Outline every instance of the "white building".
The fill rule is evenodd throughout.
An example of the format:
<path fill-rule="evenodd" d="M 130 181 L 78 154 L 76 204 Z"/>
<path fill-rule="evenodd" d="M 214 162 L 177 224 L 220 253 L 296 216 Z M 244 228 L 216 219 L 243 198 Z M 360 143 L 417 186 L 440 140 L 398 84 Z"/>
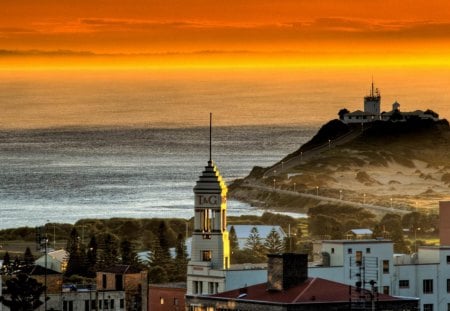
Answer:
<path fill-rule="evenodd" d="M 320 254 L 322 259 L 320 264 L 314 264 L 309 267 L 308 274 L 314 277 L 318 277 L 355 286 L 356 282 L 360 282 L 361 287 L 369 288 L 372 280 L 380 292 L 395 296 L 416 297 L 420 298 L 422 311 L 450 311 L 450 239 L 449 230 L 450 202 L 440 202 L 440 232 L 441 246 L 423 246 L 418 248 L 418 252 L 411 255 L 393 253 L 393 242 L 388 240 L 340 240 L 324 241 L 315 244 L 313 250 L 315 257 Z"/>
<path fill-rule="evenodd" d="M 62 249 L 56 251 L 48 252 L 47 255 L 44 255 L 35 260 L 35 264 L 45 268 L 53 270 L 58 272 L 63 273 L 66 269 L 69 256 L 67 251 Z"/>

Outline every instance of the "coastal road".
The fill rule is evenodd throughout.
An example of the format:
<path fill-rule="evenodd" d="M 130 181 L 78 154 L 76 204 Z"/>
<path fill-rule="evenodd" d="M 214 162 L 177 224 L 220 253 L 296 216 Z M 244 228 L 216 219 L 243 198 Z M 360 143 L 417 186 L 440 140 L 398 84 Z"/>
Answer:
<path fill-rule="evenodd" d="M 275 192 L 280 194 L 291 195 L 318 200 L 321 201 L 338 204 L 344 204 L 350 206 L 367 209 L 376 212 L 384 214 L 387 213 L 405 214 L 410 213 L 410 211 L 393 207 L 379 206 L 380 205 L 358 203 L 356 202 L 344 200 L 318 195 L 302 193 L 297 191 L 277 189 L 263 185 L 252 184 L 247 182 L 243 187 L 245 187 L 262 190 L 264 191 Z"/>

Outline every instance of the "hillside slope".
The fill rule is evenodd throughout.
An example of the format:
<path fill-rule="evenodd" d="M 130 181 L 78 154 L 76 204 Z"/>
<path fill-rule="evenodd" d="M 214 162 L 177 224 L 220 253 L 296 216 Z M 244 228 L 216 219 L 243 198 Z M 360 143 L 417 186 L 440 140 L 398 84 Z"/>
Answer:
<path fill-rule="evenodd" d="M 364 126 L 348 126 L 337 120 L 331 121 L 322 127 L 310 141 L 291 154 L 269 168 L 254 168 L 249 176 L 230 185 L 230 196 L 257 206 L 304 211 L 327 200 L 334 199 L 336 204 L 359 204 L 368 208 L 389 209 L 400 211 L 416 208 L 436 209 L 438 201 L 450 198 L 450 129 L 447 120 L 434 121 L 430 120 L 411 119 L 405 122 L 376 121 Z"/>

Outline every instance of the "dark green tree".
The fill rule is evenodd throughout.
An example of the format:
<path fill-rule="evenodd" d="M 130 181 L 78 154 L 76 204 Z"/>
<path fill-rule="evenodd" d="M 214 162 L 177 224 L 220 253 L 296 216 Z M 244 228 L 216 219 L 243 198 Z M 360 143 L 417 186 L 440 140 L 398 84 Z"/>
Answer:
<path fill-rule="evenodd" d="M 83 250 L 80 244 L 80 238 L 77 231 L 75 227 L 73 227 L 70 234 L 67 244 L 67 248 L 66 249 L 68 253 L 69 259 L 68 257 L 67 267 L 65 273 L 65 277 L 69 277 L 73 275 L 83 275 L 85 271 L 85 255 Z"/>
<path fill-rule="evenodd" d="M 231 252 L 232 253 L 239 249 L 238 236 L 237 238 L 236 232 L 234 226 L 231 226 L 229 233 L 230 248 Z"/>
<path fill-rule="evenodd" d="M 32 253 L 30 248 L 28 247 L 27 247 L 24 253 L 24 260 L 23 260 L 25 267 L 30 267 L 34 265 L 34 257 Z"/>
<path fill-rule="evenodd" d="M 0 271 L 4 274 L 9 274 L 11 270 L 11 261 L 10 256 L 7 250 L 5 254 L 4 253 L 3 262 L 2 271 Z"/>
<path fill-rule="evenodd" d="M 175 266 L 175 276 L 173 281 L 186 281 L 187 270 L 188 258 L 185 241 L 183 234 L 179 233 L 177 237 L 177 241 L 175 249 L 175 258 L 174 262 Z"/>
<path fill-rule="evenodd" d="M 97 254 L 98 246 L 97 241 L 95 236 L 93 235 L 90 240 L 86 254 L 86 276 L 89 277 L 95 277 L 96 272 L 97 260 Z"/>
<path fill-rule="evenodd" d="M 120 253 L 121 263 L 125 265 L 130 265 L 136 267 L 138 267 L 137 253 L 134 250 L 131 242 L 127 240 L 122 240 L 120 244 Z"/>
<path fill-rule="evenodd" d="M 348 109 L 344 108 L 342 109 L 340 109 L 338 113 L 338 115 L 340 120 L 344 120 L 345 113 L 346 114 L 350 112 Z"/>
<path fill-rule="evenodd" d="M 154 266 L 149 269 L 149 282 L 155 284 L 163 283 L 167 283 L 169 280 L 166 270 L 160 266 Z"/>
<path fill-rule="evenodd" d="M 17 276 L 11 279 L 6 281 L 6 286 L 10 295 L 7 300 L 4 296 L 0 296 L 0 301 L 11 310 L 20 311 L 25 311 L 34 310 L 43 304 L 39 297 L 44 293 L 45 287 L 35 279 L 27 276 L 26 274 L 18 274 Z"/>
<path fill-rule="evenodd" d="M 101 245 L 98 251 L 99 252 L 98 257 L 98 264 L 100 269 L 109 267 L 114 265 L 118 263 L 118 242 L 117 238 L 113 237 L 111 234 L 107 233 L 103 237 Z"/>
<path fill-rule="evenodd" d="M 253 227 L 247 239 L 245 247 L 246 249 L 251 251 L 256 258 L 260 259 L 264 258 L 264 248 L 261 237 L 260 236 L 257 228 Z"/>
<path fill-rule="evenodd" d="M 269 234 L 267 236 L 264 243 L 264 246 L 266 253 L 271 254 L 280 254 L 282 253 L 284 249 L 283 242 L 279 234 L 274 227 L 273 227 Z"/>

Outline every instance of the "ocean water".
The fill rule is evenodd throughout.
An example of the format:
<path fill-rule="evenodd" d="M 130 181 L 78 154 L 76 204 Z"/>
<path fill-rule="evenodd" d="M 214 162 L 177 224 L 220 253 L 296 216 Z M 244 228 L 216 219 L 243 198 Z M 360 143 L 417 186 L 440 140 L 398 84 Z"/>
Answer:
<path fill-rule="evenodd" d="M 85 129 L 0 131 L 0 185 L 1 211 L 0 228 L 41 225 L 48 221 L 71 223 L 82 218 L 132 217 L 136 218 L 169 217 L 189 218 L 193 216 L 193 187 L 207 162 L 209 154 L 209 129 L 196 127 L 175 129 Z M 224 127 L 214 128 L 213 158 L 226 182 L 245 176 L 254 165 L 267 166 L 296 149 L 312 135 L 315 130 L 296 127 L 255 127 Z M 230 199 L 228 215 L 259 214 L 263 212 Z"/>
<path fill-rule="evenodd" d="M 226 181 L 246 176 L 254 165 L 268 166 L 297 149 L 313 135 L 322 124 L 336 117 L 338 110 L 345 107 L 351 110 L 362 109 L 363 98 L 369 91 L 372 75 L 382 94 L 382 110 L 389 111 L 394 100 L 400 102 L 402 111 L 431 108 L 445 118 L 450 116 L 449 68 L 438 69 L 379 68 L 276 70 L 254 70 L 178 72 L 148 71 L 128 72 L 96 71 L 44 72 L 39 71 L 19 72 L 0 72 L 0 228 L 41 225 L 48 221 L 72 223 L 81 218 L 139 217 L 191 217 L 193 213 L 193 187 L 208 159 L 209 112 L 214 114 L 214 136 L 213 157 Z M 262 213 L 241 203 L 229 201 L 229 215 Z"/>

